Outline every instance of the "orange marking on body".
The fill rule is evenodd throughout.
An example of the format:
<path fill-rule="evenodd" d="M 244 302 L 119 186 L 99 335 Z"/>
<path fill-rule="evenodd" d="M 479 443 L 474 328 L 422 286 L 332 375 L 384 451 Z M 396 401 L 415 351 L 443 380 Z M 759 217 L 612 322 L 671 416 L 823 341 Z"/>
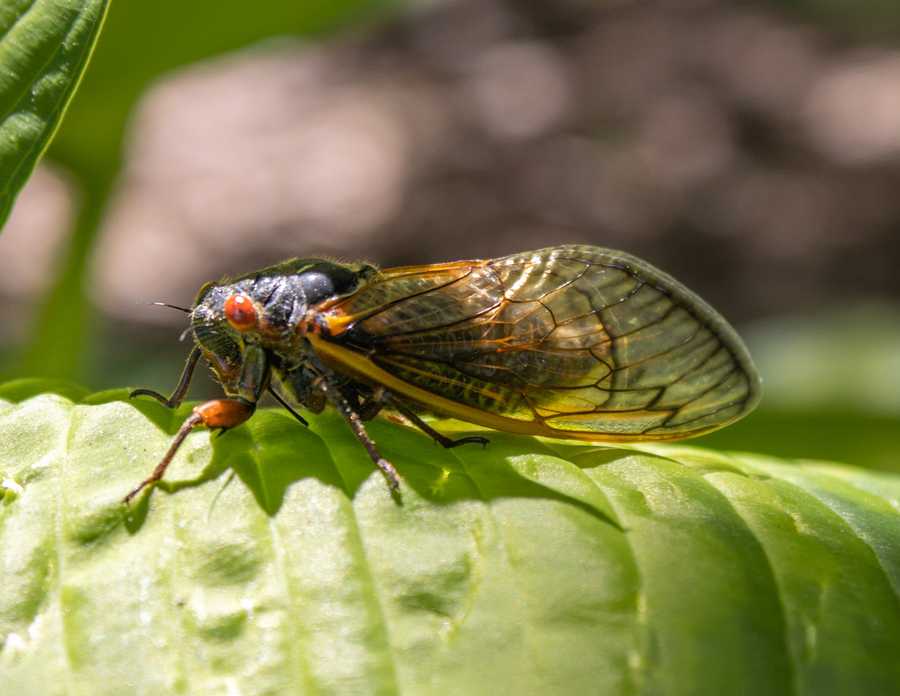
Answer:
<path fill-rule="evenodd" d="M 343 333 L 354 323 L 359 319 L 359 315 L 350 315 L 346 314 L 339 309 L 335 309 L 325 314 L 319 314 L 322 318 L 324 325 L 327 329 L 328 336 L 337 336 Z"/>
<path fill-rule="evenodd" d="M 204 425 L 210 428 L 232 428 L 248 420 L 253 413 L 253 408 L 243 402 L 232 399 L 215 399 L 194 407 L 193 412 L 201 418 Z"/>
<path fill-rule="evenodd" d="M 329 316 L 323 314 L 318 308 L 308 310 L 304 317 L 298 322 L 294 332 L 301 337 L 306 337 L 309 335 L 321 335 L 332 336 L 337 335 L 343 332 L 351 322 L 332 322 Z"/>

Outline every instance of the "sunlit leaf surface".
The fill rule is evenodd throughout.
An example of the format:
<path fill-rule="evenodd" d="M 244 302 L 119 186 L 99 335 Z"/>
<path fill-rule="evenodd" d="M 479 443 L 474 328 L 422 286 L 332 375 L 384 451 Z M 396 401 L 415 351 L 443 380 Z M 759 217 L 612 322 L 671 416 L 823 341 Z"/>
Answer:
<path fill-rule="evenodd" d="M 0 5 L 0 173 L 0 226 L 5 222 L 17 194 L 24 184 L 57 128 L 64 112 L 91 54 L 107 5 L 106 0 L 4 0 Z"/>
<path fill-rule="evenodd" d="M 126 512 L 119 500 L 155 464 L 184 412 L 172 415 L 156 403 L 127 404 L 121 391 L 85 397 L 57 385 L 18 383 L 0 388 L 0 481 L 0 681 L 3 694 L 141 694 L 470 693 L 727 694 L 802 694 L 897 693 L 900 688 L 900 478 L 833 465 L 725 455 L 686 446 L 611 448 L 493 433 L 490 446 L 444 451 L 415 430 L 380 419 L 370 429 L 403 476 L 402 505 L 396 504 L 363 452 L 337 417 L 324 415 L 307 431 L 281 411 L 263 410 L 246 425 L 211 441 L 207 432 L 192 435 L 169 471 L 166 484 Z M 442 423 L 444 430 L 462 431 L 462 424 Z"/>

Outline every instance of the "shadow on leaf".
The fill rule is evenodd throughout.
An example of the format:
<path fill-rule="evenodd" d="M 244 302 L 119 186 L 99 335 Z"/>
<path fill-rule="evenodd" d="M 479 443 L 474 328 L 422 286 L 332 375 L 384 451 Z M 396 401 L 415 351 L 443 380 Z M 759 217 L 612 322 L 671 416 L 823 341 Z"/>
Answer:
<path fill-rule="evenodd" d="M 305 478 L 314 477 L 323 483 L 347 491 L 331 462 L 329 454 L 321 439 L 285 414 L 275 411 L 259 411 L 250 422 L 225 433 L 213 435 L 210 440 L 213 452 L 211 460 L 198 477 L 190 480 L 161 483 L 162 487 L 173 493 L 198 486 L 217 478 L 230 468 L 252 493 L 260 508 L 270 516 L 276 515 L 282 507 L 286 492 L 293 483 Z"/>
<path fill-rule="evenodd" d="M 503 498 L 526 498 L 552 500 L 572 505 L 621 530 L 609 504 L 568 492 L 574 488 L 567 481 L 579 466 L 560 458 L 565 455 L 547 448 L 536 438 L 488 432 L 491 441 L 486 448 L 471 443 L 448 451 L 415 429 L 380 418 L 367 425 L 383 454 L 396 465 L 406 486 L 420 498 L 441 506 L 465 500 L 491 501 Z M 338 414 L 326 413 L 311 419 L 312 428 L 304 428 L 285 412 L 263 409 L 246 424 L 210 439 L 213 457 L 196 479 L 174 481 L 165 479 L 157 486 L 171 493 L 203 485 L 231 469 L 252 494 L 259 506 L 269 516 L 277 515 L 292 484 L 306 478 L 314 478 L 328 486 L 340 489 L 351 500 L 371 477 L 378 478 L 388 496 L 387 484 Z M 175 414 L 152 401 L 132 400 L 131 404 L 165 431 L 173 435 L 190 406 L 183 406 Z M 554 457 L 557 468 L 555 480 L 541 480 L 542 458 L 548 456 Z M 523 475 L 521 467 L 512 464 L 530 456 L 537 475 Z M 132 517 L 132 524 L 138 527 L 146 512 L 146 495 Z M 621 450 L 611 449 L 610 460 L 622 454 Z"/>

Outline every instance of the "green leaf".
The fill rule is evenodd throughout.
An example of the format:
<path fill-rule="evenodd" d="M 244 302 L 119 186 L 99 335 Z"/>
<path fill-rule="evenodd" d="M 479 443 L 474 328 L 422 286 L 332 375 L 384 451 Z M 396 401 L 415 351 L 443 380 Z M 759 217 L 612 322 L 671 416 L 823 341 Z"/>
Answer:
<path fill-rule="evenodd" d="M 246 3 L 215 0 L 158 0 L 139 2 L 125 0 L 111 4 L 105 30 L 92 63 L 58 137 L 53 143 L 51 155 L 82 176 L 113 176 L 121 164 L 123 135 L 136 104 L 150 86 L 169 76 L 180 68 L 279 37 L 302 37 L 306 40 L 327 36 L 345 27 L 364 27 L 391 15 L 404 5 L 393 0 L 305 0 L 301 2 L 268 2 L 255 4 L 250 12 Z"/>
<path fill-rule="evenodd" d="M 40 382 L 0 389 L 0 472 L 5 495 L 0 506 L 0 679 L 5 694 L 317 693 L 484 693 L 847 694 L 900 692 L 900 477 L 834 465 L 725 454 L 684 446 L 607 447 L 490 433 L 491 444 L 443 450 L 413 429 L 378 418 L 368 428 L 403 476 L 402 505 L 392 499 L 382 478 L 339 418 L 325 413 L 304 429 L 283 411 L 262 410 L 246 425 L 215 439 L 203 431 L 190 435 L 161 486 L 126 509 L 121 496 L 155 466 L 188 407 L 173 413 L 150 401 L 125 402 L 123 390 L 85 397 L 42 392 Z M 439 427 L 455 435 L 468 426 L 444 421 Z"/>
<path fill-rule="evenodd" d="M 22 187 L 53 136 L 90 57 L 106 11 L 106 0 L 7 0 L 0 9 L 0 183 L 0 227 L 5 222 L 17 194 Z"/>

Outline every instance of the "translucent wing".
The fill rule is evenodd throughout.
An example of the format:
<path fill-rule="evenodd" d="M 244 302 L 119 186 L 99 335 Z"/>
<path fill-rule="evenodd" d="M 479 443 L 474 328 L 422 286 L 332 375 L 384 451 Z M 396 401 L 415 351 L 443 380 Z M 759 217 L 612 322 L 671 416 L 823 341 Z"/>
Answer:
<path fill-rule="evenodd" d="M 672 278 L 631 255 L 589 246 L 560 246 L 491 260 L 389 269 L 359 291 L 322 311 L 329 329 L 313 342 L 316 350 L 337 367 L 384 385 L 439 412 L 503 430 L 593 440 L 682 439 L 718 428 L 748 413 L 759 399 L 759 377 L 738 335 L 711 307 Z"/>

